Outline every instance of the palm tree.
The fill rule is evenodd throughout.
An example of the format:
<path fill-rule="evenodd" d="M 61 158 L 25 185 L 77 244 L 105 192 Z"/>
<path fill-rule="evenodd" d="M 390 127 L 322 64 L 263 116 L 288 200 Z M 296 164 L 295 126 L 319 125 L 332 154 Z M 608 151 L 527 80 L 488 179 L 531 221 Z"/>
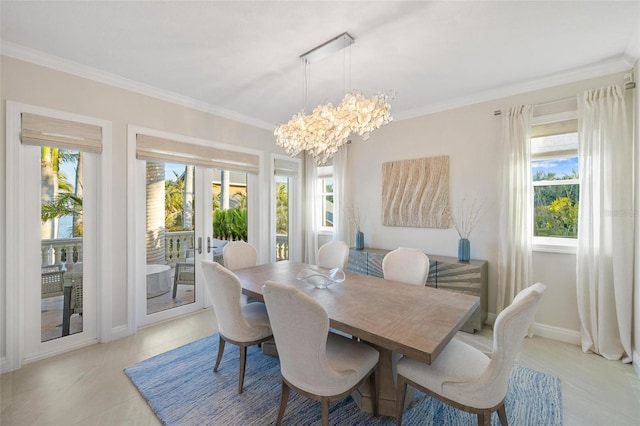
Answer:
<path fill-rule="evenodd" d="M 42 202 L 41 217 L 42 225 L 41 238 L 45 239 L 56 238 L 58 234 L 58 219 L 67 215 L 73 215 L 73 236 L 82 236 L 82 154 L 53 147 L 41 147 L 41 196 Z M 76 164 L 76 183 L 75 187 L 69 182 L 64 174 L 60 169 L 60 164 L 64 162 L 72 162 Z"/>

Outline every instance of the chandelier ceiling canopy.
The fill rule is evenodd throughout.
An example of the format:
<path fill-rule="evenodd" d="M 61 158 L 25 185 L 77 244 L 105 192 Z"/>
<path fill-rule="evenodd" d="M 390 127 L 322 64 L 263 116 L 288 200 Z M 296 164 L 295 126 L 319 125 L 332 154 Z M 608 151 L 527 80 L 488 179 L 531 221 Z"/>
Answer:
<path fill-rule="evenodd" d="M 342 145 L 347 143 L 351 134 L 356 134 L 367 140 L 371 132 L 392 121 L 388 94 L 380 93 L 367 97 L 357 91 L 349 91 L 336 107 L 330 102 L 316 106 L 309 115 L 303 111 L 297 113 L 285 124 L 280 124 L 275 128 L 276 144 L 284 148 L 289 155 L 294 156 L 304 151 L 311 155 L 317 164 L 323 164 L 333 157 Z M 299 56 L 305 63 L 305 104 L 308 96 L 308 75 L 306 71 L 310 63 L 321 59 L 331 54 L 350 46 L 356 41 L 346 32 Z"/>

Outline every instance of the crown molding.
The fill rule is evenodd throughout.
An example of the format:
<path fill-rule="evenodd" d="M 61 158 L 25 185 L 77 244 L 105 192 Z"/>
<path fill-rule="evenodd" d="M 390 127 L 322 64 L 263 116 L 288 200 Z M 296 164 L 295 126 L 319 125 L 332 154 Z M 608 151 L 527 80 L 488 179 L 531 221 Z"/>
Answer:
<path fill-rule="evenodd" d="M 255 119 L 172 92 L 119 76 L 17 44 L 3 40 L 0 43 L 0 54 L 119 88 L 214 115 L 273 132 L 274 124 Z M 511 96 L 620 72 L 631 70 L 637 58 L 630 51 L 622 56 L 537 80 L 502 87 L 438 103 L 430 104 L 420 108 L 393 114 L 395 122 Z M 627 51 L 637 49 L 634 44 Z"/>
<path fill-rule="evenodd" d="M 198 100 L 132 80 L 53 55 L 3 40 L 0 43 L 0 54 L 73 75 L 133 92 L 175 104 L 207 113 L 263 129 L 273 131 L 275 125 L 262 121 L 253 119 L 238 113 L 214 106 Z"/>
<path fill-rule="evenodd" d="M 629 54 L 612 59 L 536 80 L 502 87 L 492 90 L 477 93 L 467 97 L 463 97 L 440 103 L 432 104 L 421 108 L 408 111 L 398 114 L 394 114 L 394 121 L 399 121 L 448 110 L 525 93 L 598 77 L 631 70 L 635 61 Z"/>

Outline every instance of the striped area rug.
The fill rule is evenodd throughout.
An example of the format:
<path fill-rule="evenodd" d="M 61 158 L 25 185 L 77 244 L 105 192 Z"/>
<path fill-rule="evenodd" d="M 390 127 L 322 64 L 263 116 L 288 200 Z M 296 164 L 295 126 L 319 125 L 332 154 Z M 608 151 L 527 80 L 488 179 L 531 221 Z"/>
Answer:
<path fill-rule="evenodd" d="M 160 420 L 164 425 L 274 425 L 278 409 L 281 385 L 278 359 L 264 355 L 257 346 L 248 349 L 246 372 L 243 394 L 237 394 L 239 351 L 235 345 L 226 345 L 224 357 L 217 373 L 212 372 L 218 345 L 218 335 L 216 334 L 137 363 L 124 370 Z M 522 366 L 515 366 L 510 379 L 505 408 L 511 425 L 562 425 L 562 403 L 560 379 Z M 403 416 L 403 425 L 477 425 L 476 416 L 452 408 L 416 391 L 416 397 Z M 374 417 L 360 412 L 350 396 L 344 400 L 332 403 L 330 409 L 330 423 L 337 425 L 394 425 L 396 420 L 389 417 Z M 299 396 L 292 391 L 285 415 L 284 425 L 308 425 L 321 423 L 320 403 Z M 492 425 L 500 425 L 498 417 L 494 412 L 492 419 Z"/>

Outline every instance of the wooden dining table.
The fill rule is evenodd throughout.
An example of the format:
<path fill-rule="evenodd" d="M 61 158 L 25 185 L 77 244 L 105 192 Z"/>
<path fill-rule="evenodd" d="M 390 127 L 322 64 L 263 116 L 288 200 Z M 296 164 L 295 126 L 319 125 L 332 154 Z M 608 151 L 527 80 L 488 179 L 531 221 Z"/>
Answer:
<path fill-rule="evenodd" d="M 395 416 L 395 365 L 401 354 L 431 365 L 455 334 L 472 314 L 480 302 L 478 297 L 449 291 L 399 282 L 345 271 L 345 280 L 325 288 L 318 288 L 296 276 L 305 269 L 322 270 L 316 266 L 290 261 L 281 261 L 235 271 L 241 282 L 244 294 L 263 302 L 262 287 L 265 282 L 270 280 L 293 286 L 315 299 L 327 310 L 331 328 L 348 334 L 367 342 L 380 351 L 380 358 L 375 374 L 379 385 L 378 410 L 381 415 Z M 372 412 L 370 392 L 366 384 L 351 396 L 364 412 Z M 406 405 L 410 403 L 413 395 L 407 395 Z"/>

